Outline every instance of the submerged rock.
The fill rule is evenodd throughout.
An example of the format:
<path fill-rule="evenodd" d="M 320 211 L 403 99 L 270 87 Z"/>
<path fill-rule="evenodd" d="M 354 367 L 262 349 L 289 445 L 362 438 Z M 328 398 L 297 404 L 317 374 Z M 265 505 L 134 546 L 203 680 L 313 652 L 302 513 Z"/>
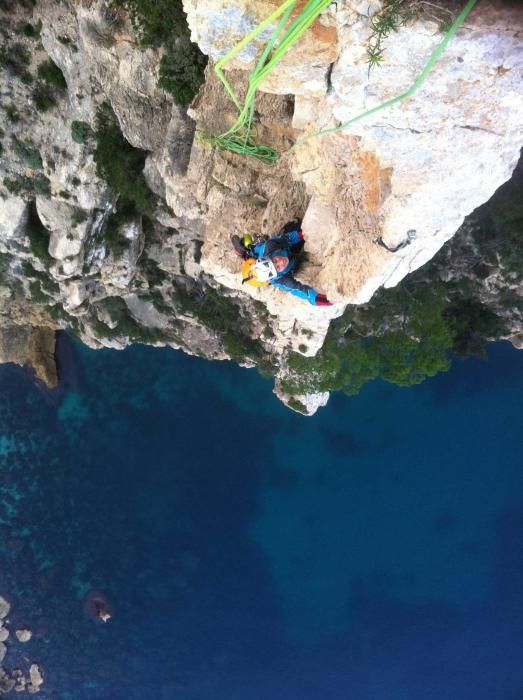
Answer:
<path fill-rule="evenodd" d="M 25 643 L 29 641 L 32 637 L 32 631 L 28 629 L 20 629 L 15 631 L 15 634 L 19 642 Z"/>
<path fill-rule="evenodd" d="M 0 620 L 2 620 L 8 616 L 11 606 L 10 604 L 4 597 L 0 596 Z"/>
<path fill-rule="evenodd" d="M 38 687 L 43 684 L 43 678 L 40 667 L 36 664 L 32 663 L 29 669 L 30 680 L 33 686 L 37 686 Z"/>

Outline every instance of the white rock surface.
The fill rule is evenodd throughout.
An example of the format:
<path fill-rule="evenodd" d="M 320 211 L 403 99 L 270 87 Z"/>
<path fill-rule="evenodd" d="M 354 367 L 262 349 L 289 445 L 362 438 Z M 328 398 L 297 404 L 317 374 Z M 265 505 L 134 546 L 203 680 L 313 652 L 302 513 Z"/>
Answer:
<path fill-rule="evenodd" d="M 360 150 L 374 154 L 383 169 L 390 169 L 389 191 L 381 209 L 383 239 L 392 246 L 403 240 L 408 230 L 416 230 L 417 237 L 414 243 L 393 256 L 385 256 L 351 301 L 365 302 L 379 285 L 394 286 L 407 274 L 427 262 L 456 231 L 465 217 L 492 195 L 499 185 L 509 178 L 517 162 L 523 139 L 523 47 L 513 26 L 523 25 L 523 6 L 483 3 L 476 8 L 451 42 L 421 88 L 411 97 L 350 126 L 342 132 L 345 138 L 358 137 Z M 352 2 L 340 3 L 337 17 L 340 40 L 340 54 L 331 75 L 332 88 L 327 104 L 337 122 L 343 122 L 404 92 L 412 85 L 442 37 L 433 22 L 421 22 L 404 28 L 384 41 L 383 65 L 368 72 L 366 49 L 369 33 L 368 12 L 356 14 Z"/>
<path fill-rule="evenodd" d="M 16 197 L 9 197 L 2 201 L 0 207 L 0 246 L 10 239 L 18 239 L 23 234 L 27 220 L 27 204 L 22 198 Z"/>
<path fill-rule="evenodd" d="M 184 9 L 187 14 L 193 41 L 199 44 L 202 51 L 216 61 L 231 50 L 274 11 L 277 6 L 264 0 L 184 0 Z M 329 20 L 328 13 L 324 13 L 305 33 L 265 80 L 260 89 L 277 94 L 323 95 L 326 91 L 328 66 L 336 59 L 337 43 L 336 29 Z M 253 41 L 248 44 L 225 65 L 225 69 L 242 68 L 252 68 L 264 44 L 276 28 L 279 18 L 275 18 L 273 22 L 269 23 Z"/>

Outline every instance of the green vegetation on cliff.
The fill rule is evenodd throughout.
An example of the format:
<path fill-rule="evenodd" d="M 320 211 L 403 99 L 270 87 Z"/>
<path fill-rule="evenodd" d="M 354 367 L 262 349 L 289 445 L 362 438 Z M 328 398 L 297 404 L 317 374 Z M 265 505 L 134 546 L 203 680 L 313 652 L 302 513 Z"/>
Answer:
<path fill-rule="evenodd" d="M 224 289 L 215 289 L 207 285 L 198 291 L 189 289 L 182 284 L 176 284 L 172 299 L 179 312 L 196 317 L 200 323 L 216 333 L 222 342 L 225 351 L 236 361 L 245 361 L 247 358 L 258 363 L 260 369 L 266 370 L 269 364 L 266 352 L 258 339 L 254 338 L 241 314 L 241 310 L 237 303 L 226 295 Z"/>
<path fill-rule="evenodd" d="M 307 358 L 292 352 L 287 360 L 290 373 L 283 386 L 289 393 L 296 394 L 312 391 L 330 391 L 341 390 L 350 395 L 357 393 L 366 382 L 379 377 L 387 381 L 403 386 L 420 383 L 426 378 L 449 368 L 449 351 L 452 347 L 452 333 L 443 316 L 445 297 L 442 285 L 422 284 L 414 294 L 404 285 L 392 290 L 380 290 L 371 303 L 358 307 L 350 307 L 343 316 L 332 323 L 322 350 L 315 358 Z"/>
<path fill-rule="evenodd" d="M 341 390 L 348 394 L 356 394 L 367 381 L 378 378 L 403 386 L 419 383 L 449 367 L 451 354 L 463 357 L 473 354 L 482 357 L 486 341 L 506 337 L 510 332 L 510 323 L 516 318 L 523 319 L 523 299 L 517 292 L 523 282 L 523 202 L 521 198 L 523 179 L 523 158 L 510 180 L 499 188 L 490 201 L 478 208 L 466 221 L 461 230 L 428 264 L 407 277 L 395 289 L 380 289 L 368 304 L 348 308 L 342 317 L 332 322 L 323 347 L 316 357 L 310 358 L 291 352 L 287 358 L 288 372 L 281 386 L 291 395 L 308 392 Z"/>
<path fill-rule="evenodd" d="M 166 50 L 160 64 L 159 85 L 173 96 L 174 101 L 180 105 L 186 105 L 193 99 L 202 83 L 207 59 L 196 44 L 191 42 L 189 29 L 181 0 L 112 0 L 113 4 L 127 11 L 141 41 L 145 45 L 161 46 Z"/>
<path fill-rule="evenodd" d="M 120 129 L 116 118 L 110 107 L 106 105 L 97 113 L 97 126 L 95 134 L 96 144 L 94 155 L 97 175 L 106 182 L 115 195 L 119 196 L 127 209 L 133 208 L 138 214 L 150 214 L 154 208 L 156 199 L 146 183 L 143 172 L 147 152 L 134 147 L 125 139 Z"/>

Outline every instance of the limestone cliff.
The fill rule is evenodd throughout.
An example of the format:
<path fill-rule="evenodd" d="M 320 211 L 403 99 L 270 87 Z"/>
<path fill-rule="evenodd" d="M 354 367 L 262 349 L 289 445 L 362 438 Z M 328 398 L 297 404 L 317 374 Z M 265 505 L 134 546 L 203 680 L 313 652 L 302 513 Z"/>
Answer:
<path fill-rule="evenodd" d="M 121 348 L 131 342 L 159 343 L 218 360 L 229 357 L 285 377 L 288 352 L 313 357 L 322 346 L 332 319 L 341 316 L 348 304 L 367 302 L 379 286 L 392 286 L 433 257 L 473 210 L 488 199 L 513 172 L 523 140 L 523 109 L 521 35 L 523 7 L 518 3 L 483 0 L 472 13 L 422 87 L 412 98 L 338 133 L 307 140 L 289 154 L 289 147 L 305 134 L 336 125 L 408 89 L 441 38 L 440 14 L 422 12 L 383 40 L 384 63 L 369 70 L 367 50 L 372 37 L 372 18 L 384 10 L 385 1 L 341 0 L 331 4 L 267 80 L 256 103 L 256 137 L 283 154 L 275 166 L 211 147 L 206 137 L 220 133 L 234 122 L 236 109 L 213 72 L 213 63 L 278 6 L 271 0 L 183 0 L 192 39 L 210 59 L 203 86 L 187 110 L 166 88 L 165 67 L 171 60 L 169 41 L 144 41 L 143 21 L 132 2 L 35 0 L 18 3 L 1 0 L 2 130 L 0 203 L 1 321 L 2 326 L 68 328 L 90 346 Z M 238 260 L 228 246 L 230 233 L 269 235 L 294 216 L 302 218 L 308 251 L 299 276 L 334 299 L 334 307 L 318 309 L 274 289 L 259 290 L 241 285 Z M 260 47 L 254 43 L 237 56 L 227 76 L 240 94 Z M 392 246 L 405 239 L 408 231 L 416 231 L 411 244 L 392 254 L 375 243 L 379 237 Z M 300 398 L 309 411 L 326 399 L 322 393 Z M 519 316 L 504 330 L 507 337 L 523 333 Z M 178 34 L 171 43 L 190 53 L 188 38 Z"/>

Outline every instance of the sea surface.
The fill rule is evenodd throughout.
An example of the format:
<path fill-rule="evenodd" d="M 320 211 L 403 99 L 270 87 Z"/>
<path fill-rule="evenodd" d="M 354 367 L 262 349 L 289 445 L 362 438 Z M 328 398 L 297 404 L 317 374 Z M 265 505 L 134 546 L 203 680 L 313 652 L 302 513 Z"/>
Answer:
<path fill-rule="evenodd" d="M 45 677 L 40 700 L 523 700 L 523 353 L 502 342 L 488 347 L 488 360 L 455 361 L 450 371 L 408 390 L 376 381 L 351 398 L 338 394 L 312 419 L 286 410 L 271 393 L 271 382 L 231 363 L 207 362 L 167 349 L 136 346 L 123 351 L 92 351 L 62 336 L 59 343 L 63 386 L 51 394 L 35 384 L 27 370 L 9 365 L 0 366 L 0 594 L 11 600 L 10 626 L 32 628 L 33 638 L 25 645 L 9 639 L 5 666 L 27 668 L 30 661 L 39 662 Z M 92 617 L 86 602 L 94 591 L 104 596 L 114 613 L 107 625 Z"/>

